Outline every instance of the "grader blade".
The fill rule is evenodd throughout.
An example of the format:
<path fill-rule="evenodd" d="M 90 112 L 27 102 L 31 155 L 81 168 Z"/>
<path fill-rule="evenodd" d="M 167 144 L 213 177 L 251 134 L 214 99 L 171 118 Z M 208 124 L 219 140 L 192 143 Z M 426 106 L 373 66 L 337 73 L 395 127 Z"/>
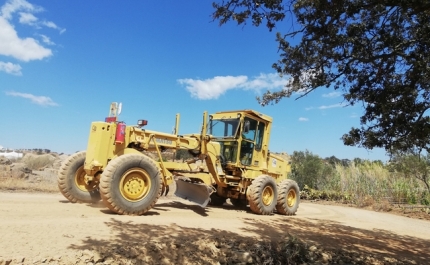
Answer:
<path fill-rule="evenodd" d="M 195 203 L 199 205 L 203 208 L 209 203 L 210 199 L 210 195 L 212 191 L 210 187 L 203 183 L 194 183 L 190 182 L 179 179 L 177 180 L 176 181 L 176 190 L 174 194 L 179 197 L 190 201 Z"/>

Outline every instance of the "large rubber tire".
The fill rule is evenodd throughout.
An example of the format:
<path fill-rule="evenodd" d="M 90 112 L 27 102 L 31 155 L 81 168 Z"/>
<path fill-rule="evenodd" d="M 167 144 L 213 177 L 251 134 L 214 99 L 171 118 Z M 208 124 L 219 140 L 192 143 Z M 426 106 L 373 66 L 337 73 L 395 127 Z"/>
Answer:
<path fill-rule="evenodd" d="M 127 215 L 142 215 L 151 209 L 157 201 L 161 194 L 163 182 L 158 168 L 150 158 L 144 155 L 136 154 L 125 154 L 114 159 L 108 164 L 101 177 L 100 184 L 100 190 L 101 196 L 106 206 L 115 213 Z"/>
<path fill-rule="evenodd" d="M 254 213 L 262 215 L 268 215 L 272 214 L 276 206 L 277 202 L 277 188 L 275 180 L 271 177 L 266 175 L 261 175 L 254 180 L 248 188 L 247 193 L 247 197 L 250 208 Z"/>
<path fill-rule="evenodd" d="M 279 214 L 288 215 L 294 215 L 299 207 L 300 197 L 300 193 L 298 185 L 294 180 L 287 179 L 279 183 L 278 186 L 279 193 L 277 201 L 276 209 Z"/>
<path fill-rule="evenodd" d="M 85 183 L 85 176 L 84 165 L 86 154 L 86 152 L 82 151 L 84 152 L 79 152 L 72 155 L 62 162 L 58 174 L 57 181 L 60 192 L 72 203 L 91 203 L 95 202 L 100 201 L 99 185 L 98 181 L 93 181 L 95 182 L 89 184 Z"/>
<path fill-rule="evenodd" d="M 210 198 L 209 205 L 214 206 L 221 206 L 226 202 L 226 198 L 219 196 L 216 192 L 212 192 L 214 193 L 211 193 Z"/>

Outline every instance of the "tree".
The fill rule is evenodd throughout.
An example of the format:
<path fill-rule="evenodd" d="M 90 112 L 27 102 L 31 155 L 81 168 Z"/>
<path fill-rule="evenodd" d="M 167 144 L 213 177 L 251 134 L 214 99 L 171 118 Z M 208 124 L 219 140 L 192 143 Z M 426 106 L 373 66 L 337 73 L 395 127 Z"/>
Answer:
<path fill-rule="evenodd" d="M 414 154 L 410 154 L 406 155 L 395 155 L 391 163 L 392 167 L 398 172 L 402 173 L 406 177 L 413 177 L 421 181 L 426 187 L 430 194 L 430 154 L 425 155 L 427 156 L 422 156 Z"/>
<path fill-rule="evenodd" d="M 320 188 L 324 184 L 326 180 L 332 176 L 334 168 L 333 166 L 325 163 L 319 156 L 314 154 L 307 150 L 305 151 L 294 151 L 291 157 L 292 164 L 291 173 L 291 178 L 297 181 L 298 184 L 301 189 L 306 185 L 312 189 L 316 189 Z"/>
<path fill-rule="evenodd" d="M 341 137 L 345 145 L 360 146 L 369 149 L 377 147 L 385 148 L 387 152 L 397 151 L 408 152 L 411 148 L 430 151 L 430 119 L 428 110 L 430 105 L 430 2 L 421 0 L 242 0 L 228 0 L 213 4 L 214 9 L 213 18 L 222 25 L 232 20 L 241 25 L 251 21 L 254 26 L 265 25 L 271 32 L 280 23 L 289 18 L 291 29 L 288 33 L 277 33 L 277 40 L 279 44 L 280 59 L 272 65 L 280 75 L 290 77 L 290 81 L 284 89 L 274 92 L 268 91 L 258 100 L 261 105 L 274 104 L 298 91 L 302 92 L 302 97 L 318 88 L 329 87 L 342 91 L 345 105 L 361 104 L 365 111 L 360 120 L 360 128 L 353 128 Z M 300 42 L 294 46 L 291 42 L 296 38 L 300 38 Z"/>
<path fill-rule="evenodd" d="M 343 161 L 334 156 L 330 156 L 332 157 L 328 157 L 324 159 L 324 161 L 333 166 L 335 166 L 337 164 L 341 164 L 342 162 Z"/>

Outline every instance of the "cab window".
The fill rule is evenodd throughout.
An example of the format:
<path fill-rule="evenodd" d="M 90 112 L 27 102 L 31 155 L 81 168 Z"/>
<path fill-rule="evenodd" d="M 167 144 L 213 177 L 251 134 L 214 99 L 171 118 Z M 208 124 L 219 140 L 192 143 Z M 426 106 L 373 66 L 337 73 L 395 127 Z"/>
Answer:
<path fill-rule="evenodd" d="M 263 139 L 264 135 L 265 124 L 262 122 L 261 121 L 258 125 L 256 140 L 256 150 L 261 150 L 262 146 Z"/>
<path fill-rule="evenodd" d="M 257 121 L 246 117 L 244 121 L 244 129 L 242 134 L 242 138 L 246 140 L 253 141 L 254 141 L 256 133 L 257 127 Z M 245 131 L 245 126 L 248 129 L 246 130 Z"/>

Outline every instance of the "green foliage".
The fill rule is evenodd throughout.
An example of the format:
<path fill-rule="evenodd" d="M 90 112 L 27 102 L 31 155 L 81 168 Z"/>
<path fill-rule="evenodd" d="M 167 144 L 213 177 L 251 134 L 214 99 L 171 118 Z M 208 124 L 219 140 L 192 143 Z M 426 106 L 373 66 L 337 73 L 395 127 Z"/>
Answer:
<path fill-rule="evenodd" d="M 226 0 L 214 4 L 213 18 L 222 25 L 232 20 L 240 24 L 245 24 L 250 20 L 254 26 L 265 24 L 270 31 L 274 29 L 276 24 L 286 22 L 290 31 L 276 34 L 281 58 L 272 65 L 281 76 L 291 77 L 290 81 L 284 89 L 274 92 L 268 91 L 258 101 L 263 105 L 276 103 L 298 91 L 307 94 L 318 88 L 327 87 L 342 90 L 345 105 L 361 104 L 365 110 L 360 120 L 361 124 L 360 128 L 353 128 L 342 137 L 344 145 L 356 145 L 371 149 L 375 147 L 385 148 L 389 152 L 396 150 L 406 151 L 412 149 L 425 150 L 430 151 L 430 117 L 427 111 L 430 107 L 430 51 L 430 5 L 428 1 L 410 0 L 387 1 L 371 0 L 319 1 L 311 0 Z"/>
<path fill-rule="evenodd" d="M 393 161 L 391 165 L 391 169 L 401 173 L 406 177 L 413 177 L 423 182 L 429 192 L 430 192 L 430 154 L 425 155 L 418 155 L 410 154 L 408 155 L 397 155 L 393 157 Z"/>
<path fill-rule="evenodd" d="M 414 167 L 419 168 L 414 163 L 418 162 L 409 156 L 403 156 L 387 165 L 378 160 L 374 161 L 365 160 L 357 158 L 348 163 L 334 157 L 323 159 L 309 151 L 301 152 L 296 151 L 291 155 L 292 163 L 292 171 L 290 177 L 298 182 L 301 189 L 301 198 L 306 199 L 334 200 L 361 206 L 368 206 L 384 202 L 398 203 L 419 204 L 429 205 L 430 201 L 430 193 L 422 179 L 411 176 L 418 171 Z M 419 166 L 424 163 L 421 158 Z M 427 170 L 429 167 L 423 167 Z"/>
<path fill-rule="evenodd" d="M 336 172 L 338 180 L 339 181 L 337 186 L 326 186 L 327 189 L 333 189 L 342 193 L 351 194 L 351 201 L 356 204 L 360 205 L 369 197 L 373 198 L 373 200 L 378 201 L 383 199 L 389 197 L 390 183 L 390 179 L 391 177 L 386 169 L 376 163 L 369 162 L 359 164 L 351 163 L 348 167 L 336 166 Z"/>
<path fill-rule="evenodd" d="M 291 173 L 290 177 L 295 180 L 296 180 L 300 188 L 303 188 L 306 184 L 311 188 L 319 188 L 323 183 L 329 179 L 333 173 L 333 167 L 329 164 L 325 163 L 319 156 L 313 154 L 307 150 L 305 151 L 294 151 L 291 157 L 292 164 L 291 169 Z"/>

